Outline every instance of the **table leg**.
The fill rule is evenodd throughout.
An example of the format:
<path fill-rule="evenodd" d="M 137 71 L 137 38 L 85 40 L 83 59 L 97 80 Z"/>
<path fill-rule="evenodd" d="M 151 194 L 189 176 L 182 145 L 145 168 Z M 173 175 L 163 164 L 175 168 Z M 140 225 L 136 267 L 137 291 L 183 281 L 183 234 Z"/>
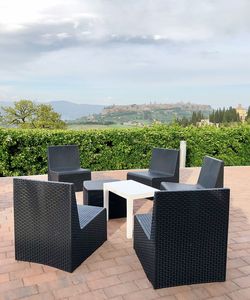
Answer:
<path fill-rule="evenodd" d="M 133 224 L 134 222 L 133 215 L 133 199 L 126 198 L 128 199 L 126 199 L 127 203 L 127 238 L 130 239 L 132 238 L 133 234 L 133 226 L 134 228 Z"/>
<path fill-rule="evenodd" d="M 108 221 L 109 219 L 109 190 L 105 189 L 103 189 L 103 200 L 104 208 L 106 208 L 107 218 Z"/>

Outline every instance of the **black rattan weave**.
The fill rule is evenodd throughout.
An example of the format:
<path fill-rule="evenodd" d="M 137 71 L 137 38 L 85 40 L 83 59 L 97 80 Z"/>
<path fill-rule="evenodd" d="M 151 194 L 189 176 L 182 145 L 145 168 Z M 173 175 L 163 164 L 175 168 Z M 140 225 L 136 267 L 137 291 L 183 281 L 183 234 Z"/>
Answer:
<path fill-rule="evenodd" d="M 74 183 L 75 187 L 75 191 L 82 191 L 82 182 L 85 180 L 91 180 L 91 171 L 88 169 L 82 169 L 80 166 L 80 160 L 78 146 L 76 145 L 67 145 L 63 146 L 52 146 L 48 147 L 48 180 L 51 181 L 67 182 Z"/>
<path fill-rule="evenodd" d="M 127 172 L 127 180 L 133 180 L 153 187 L 159 189 L 162 181 L 175 182 L 179 182 L 179 150 L 166 149 L 160 148 L 154 148 L 152 152 L 152 156 L 150 164 L 150 168 L 146 171 L 132 172 Z"/>
<path fill-rule="evenodd" d="M 15 240 L 15 256 L 17 260 L 33 262 L 44 264 L 61 269 L 65 271 L 71 272 L 85 260 L 90 255 L 107 240 L 107 232 L 106 209 L 98 207 L 81 206 L 77 206 L 75 196 L 74 185 L 71 183 L 62 183 L 30 180 L 26 179 L 14 178 L 14 218 Z"/>
<path fill-rule="evenodd" d="M 109 179 L 107 180 L 102 180 L 84 181 L 83 184 L 83 196 L 84 204 L 96 206 L 103 207 L 103 183 L 119 181 L 115 179 Z M 126 199 L 123 198 L 111 192 L 109 192 L 109 219 L 120 218 L 126 217 Z"/>
<path fill-rule="evenodd" d="M 207 156 L 205 156 L 203 160 L 203 164 L 202 165 L 197 183 L 198 184 L 190 184 L 167 182 L 162 182 L 161 185 L 161 189 L 164 190 L 174 191 L 175 190 L 192 190 L 196 189 L 213 188 L 223 188 L 224 184 L 224 162 L 221 160 Z"/>
<path fill-rule="evenodd" d="M 186 191 L 160 191 L 155 193 L 153 210 L 153 214 L 149 215 L 135 215 L 134 231 L 134 248 L 148 278 L 151 282 L 154 288 L 161 288 L 182 285 L 201 283 L 225 281 L 226 271 L 229 207 L 229 197 L 230 193 L 229 189 L 213 189 Z"/>

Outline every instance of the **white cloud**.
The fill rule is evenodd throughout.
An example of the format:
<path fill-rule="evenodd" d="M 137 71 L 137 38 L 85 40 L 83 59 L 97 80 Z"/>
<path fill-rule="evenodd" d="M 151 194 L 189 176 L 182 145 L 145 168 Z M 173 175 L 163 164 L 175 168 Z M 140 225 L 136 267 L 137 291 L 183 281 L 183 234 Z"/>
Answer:
<path fill-rule="evenodd" d="M 147 96 L 146 90 L 151 86 L 161 89 L 163 95 L 165 87 L 174 87 L 208 85 L 226 85 L 249 84 L 250 72 L 249 58 L 250 50 L 250 20 L 249 16 L 250 0 L 177 0 L 108 0 L 45 0 L 41 1 L 31 0 L 0 0 L 0 82 L 7 82 L 8 92 L 0 92 L 0 99 L 6 96 L 16 95 L 41 98 L 52 97 L 56 98 L 64 97 L 79 99 L 85 94 L 94 99 L 115 99 L 119 89 L 126 89 L 131 98 L 133 93 Z"/>
<path fill-rule="evenodd" d="M 39 1 L 25 0 L 21 1 L 13 0 L 7 1 L 1 0 L 0 9 L 0 16 L 2 32 L 6 32 L 8 28 L 20 30 L 31 27 L 39 28 L 39 26 L 55 27 L 60 31 L 60 25 L 64 27 L 66 23 L 72 24 L 72 29 L 69 25 L 69 30 L 75 29 L 75 33 L 78 34 L 78 28 L 87 27 L 92 34 L 92 39 L 108 39 L 112 35 L 123 37 L 141 37 L 145 36 L 154 38 L 169 39 L 175 41 L 204 40 L 223 35 L 234 34 L 245 31 L 249 32 L 250 26 L 250 20 L 248 14 L 250 10 L 250 2 L 247 0 L 230 1 L 222 0 L 212 1 L 214 0 L 179 0 L 178 2 L 171 0 L 139 0 L 135 1 L 129 0 L 125 1 L 121 0 L 110 1 L 96 0 L 73 0 Z"/>

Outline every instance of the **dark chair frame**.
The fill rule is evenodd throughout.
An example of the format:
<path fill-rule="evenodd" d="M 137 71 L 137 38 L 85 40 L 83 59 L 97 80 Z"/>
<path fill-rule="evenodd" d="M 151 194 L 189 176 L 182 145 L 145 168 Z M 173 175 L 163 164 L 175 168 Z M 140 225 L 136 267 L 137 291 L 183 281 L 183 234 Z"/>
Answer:
<path fill-rule="evenodd" d="M 179 150 L 172 149 L 158 148 L 153 148 L 151 160 L 149 169 L 145 171 L 132 171 L 127 173 L 127 180 L 133 180 L 153 187 L 159 189 L 162 181 L 175 182 L 179 182 Z"/>
<path fill-rule="evenodd" d="M 171 183 L 173 182 L 162 182 L 161 185 L 161 189 L 164 190 L 192 190 L 196 189 L 215 188 L 223 188 L 224 184 L 224 161 L 209 156 L 205 156 L 203 160 L 203 162 L 198 179 L 197 184 Z"/>
<path fill-rule="evenodd" d="M 82 185 L 83 181 L 87 180 L 91 180 L 91 169 L 84 169 L 80 167 L 80 159 L 79 150 L 77 145 L 61 145 L 59 146 L 49 146 L 47 154 L 48 154 L 48 180 L 51 181 L 67 182 L 74 183 L 76 192 L 82 191 Z"/>
<path fill-rule="evenodd" d="M 160 191 L 155 193 L 153 212 L 152 214 L 135 215 L 134 232 L 134 248 L 138 257 L 147 276 L 155 289 L 183 285 L 201 283 L 225 281 L 226 275 L 227 247 L 228 236 L 229 204 L 230 190 L 225 188 L 220 189 L 212 189 L 185 191 Z"/>
<path fill-rule="evenodd" d="M 76 268 L 99 247 L 107 240 L 107 228 L 106 209 L 98 207 L 78 205 L 76 203 L 74 187 L 73 183 L 63 183 L 31 180 L 27 179 L 14 178 L 14 219 L 15 241 L 15 256 L 16 260 L 26 261 L 45 264 L 71 273 Z"/>

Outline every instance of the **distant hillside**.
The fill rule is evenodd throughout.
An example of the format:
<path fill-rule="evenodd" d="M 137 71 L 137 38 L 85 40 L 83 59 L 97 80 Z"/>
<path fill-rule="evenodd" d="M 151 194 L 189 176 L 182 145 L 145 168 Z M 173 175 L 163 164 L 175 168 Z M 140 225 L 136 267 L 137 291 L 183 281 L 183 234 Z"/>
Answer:
<path fill-rule="evenodd" d="M 93 114 L 97 114 L 101 113 L 104 107 L 103 105 L 82 104 L 77 104 L 72 102 L 66 101 L 49 101 L 51 102 L 46 102 L 46 104 L 51 104 L 53 108 L 56 112 L 60 113 L 63 120 L 73 120 L 84 116 L 88 116 Z M 12 106 L 14 102 L 6 101 L 0 101 L 0 113 L 2 111 L 1 106 Z"/>
<path fill-rule="evenodd" d="M 48 102 L 48 104 L 51 104 L 55 111 L 61 114 L 63 120 L 73 120 L 79 118 L 83 116 L 89 116 L 87 115 L 97 114 L 101 113 L 104 107 L 103 105 L 82 104 L 78 104 L 66 101 L 50 101 L 52 102 Z"/>
<path fill-rule="evenodd" d="M 105 107 L 101 113 L 90 116 L 80 118 L 72 122 L 82 124 L 128 124 L 135 125 L 150 124 L 153 122 L 169 123 L 177 118 L 181 118 L 185 117 L 189 119 L 194 111 L 196 112 L 200 111 L 206 118 L 212 110 L 211 105 L 205 105 L 188 103 L 184 103 L 180 103 L 170 104 L 149 104 L 139 105 L 135 104 L 131 105 L 114 105 Z"/>
<path fill-rule="evenodd" d="M 61 114 L 63 120 L 66 120 L 74 124 L 86 124 L 90 123 L 99 124 L 125 124 L 127 123 L 132 125 L 143 124 L 150 124 L 156 121 L 164 123 L 168 123 L 172 121 L 176 118 L 183 118 L 181 117 L 191 118 L 193 111 L 201 111 L 206 118 L 212 110 L 211 106 L 207 105 L 187 103 L 172 103 L 158 104 L 156 103 L 150 104 L 115 105 L 110 106 L 85 104 L 78 104 L 67 101 L 51 101 L 46 103 L 51 105 L 55 111 Z M 13 102 L 7 101 L 0 101 L 0 113 L 1 111 L 1 106 L 9 106 L 13 105 Z"/>

